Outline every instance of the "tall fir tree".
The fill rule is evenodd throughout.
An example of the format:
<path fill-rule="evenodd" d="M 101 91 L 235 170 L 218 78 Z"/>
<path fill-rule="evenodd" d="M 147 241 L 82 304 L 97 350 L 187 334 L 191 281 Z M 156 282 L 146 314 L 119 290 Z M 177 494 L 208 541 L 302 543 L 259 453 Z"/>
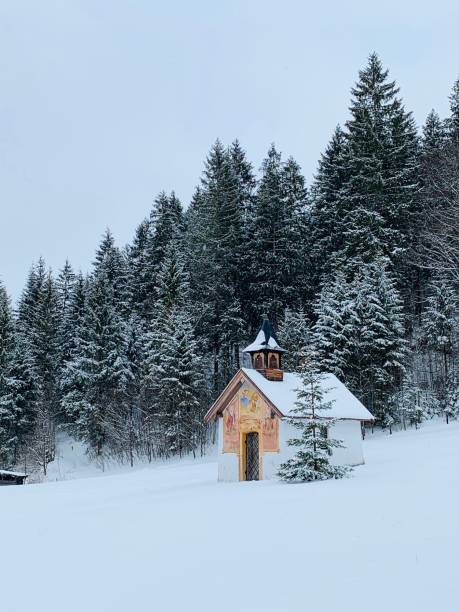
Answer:
<path fill-rule="evenodd" d="M 286 306 L 299 307 L 305 290 L 304 279 L 306 210 L 307 196 L 303 178 L 298 165 L 292 158 L 284 164 L 280 154 L 272 144 L 262 165 L 262 175 L 257 191 L 249 245 L 252 261 L 252 302 L 258 305 L 257 320 L 265 310 L 276 325 L 281 319 Z"/>
<path fill-rule="evenodd" d="M 300 366 L 303 357 L 306 351 L 312 350 L 313 339 L 311 322 L 302 309 L 297 311 L 287 308 L 278 330 L 279 341 L 285 352 L 282 358 L 283 370 L 296 372 Z"/>
<path fill-rule="evenodd" d="M 351 118 L 347 123 L 346 171 L 348 178 L 339 194 L 339 205 L 343 213 L 343 257 L 350 258 L 357 256 L 365 261 L 370 261 L 378 256 L 387 256 L 395 266 L 400 265 L 411 239 L 410 230 L 412 218 L 416 210 L 416 196 L 418 187 L 417 166 L 417 138 L 415 125 L 412 116 L 404 110 L 395 82 L 388 80 L 388 71 L 384 70 L 377 55 L 372 53 L 366 67 L 359 74 L 359 79 L 352 91 Z"/>
<path fill-rule="evenodd" d="M 213 393 L 218 394 L 239 366 L 239 341 L 244 331 L 244 320 L 242 315 L 241 274 L 242 255 L 246 246 L 243 241 L 244 200 L 241 196 L 241 182 L 236 173 L 230 153 L 218 140 L 213 146 L 207 158 L 200 188 L 195 194 L 188 220 L 188 233 L 187 250 L 189 254 L 191 276 L 190 283 L 192 300 L 197 313 L 197 332 L 204 349 L 212 353 L 213 369 Z"/>
<path fill-rule="evenodd" d="M 301 377 L 302 385 L 297 391 L 297 401 L 292 417 L 288 419 L 288 423 L 300 432 L 299 437 L 288 440 L 288 445 L 298 449 L 295 455 L 280 465 L 279 475 L 282 480 L 297 482 L 308 482 L 318 480 L 343 478 L 352 468 L 331 464 L 331 457 L 334 449 L 343 447 L 342 442 L 330 437 L 330 431 L 334 423 L 333 419 L 329 418 L 327 413 L 332 407 L 332 403 L 326 400 L 326 389 L 324 389 L 324 377 L 314 359 L 305 355 L 302 360 L 299 370 Z"/>
<path fill-rule="evenodd" d="M 341 226 L 342 216 L 339 206 L 340 202 L 338 195 L 348 177 L 346 161 L 347 156 L 346 152 L 347 142 L 346 134 L 338 124 L 325 151 L 321 156 L 311 192 L 311 216 L 310 220 L 312 269 L 313 273 L 312 286 L 315 291 L 319 290 L 321 279 L 329 277 L 332 271 L 332 254 L 343 249 L 343 230 Z"/>

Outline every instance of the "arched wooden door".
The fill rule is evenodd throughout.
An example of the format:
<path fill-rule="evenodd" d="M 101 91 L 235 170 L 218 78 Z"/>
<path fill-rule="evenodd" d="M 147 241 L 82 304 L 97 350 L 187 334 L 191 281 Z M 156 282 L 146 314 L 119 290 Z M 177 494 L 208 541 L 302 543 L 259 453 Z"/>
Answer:
<path fill-rule="evenodd" d="M 246 455 L 245 460 L 245 478 L 247 481 L 254 480 L 259 480 L 260 471 L 259 460 L 259 436 L 258 432 L 250 432 L 246 434 L 245 445 L 246 446 L 245 451 Z"/>

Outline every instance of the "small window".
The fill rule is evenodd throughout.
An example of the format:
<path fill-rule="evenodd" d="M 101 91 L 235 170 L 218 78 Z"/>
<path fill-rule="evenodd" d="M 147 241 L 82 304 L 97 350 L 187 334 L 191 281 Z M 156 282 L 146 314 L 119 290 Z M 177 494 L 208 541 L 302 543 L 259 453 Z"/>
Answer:
<path fill-rule="evenodd" d="M 261 354 L 257 354 L 255 358 L 255 369 L 262 369 L 263 367 L 263 360 Z"/>
<path fill-rule="evenodd" d="M 272 369 L 277 369 L 278 367 L 278 362 L 277 357 L 275 354 L 271 354 L 270 356 L 269 363 L 269 367 Z"/>

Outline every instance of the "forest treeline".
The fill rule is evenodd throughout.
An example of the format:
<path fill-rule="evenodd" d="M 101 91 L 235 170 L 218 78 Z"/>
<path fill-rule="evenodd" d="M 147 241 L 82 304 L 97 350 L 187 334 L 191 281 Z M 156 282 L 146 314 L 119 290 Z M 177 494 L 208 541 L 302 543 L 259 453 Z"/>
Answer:
<path fill-rule="evenodd" d="M 298 163 L 271 146 L 257 174 L 238 141 L 227 146 L 218 141 L 212 146 L 192 200 L 185 209 L 174 193 L 159 193 L 149 216 L 140 223 L 130 244 L 120 250 L 109 230 L 101 239 L 90 274 L 76 273 L 68 262 L 55 276 L 41 259 L 32 267 L 16 309 L 0 284 L 0 467 L 33 466 L 44 469 L 54 456 L 56 431 L 61 427 L 86 444 L 90 454 L 98 458 L 115 457 L 124 461 L 203 452 L 212 432 L 203 422 L 204 413 L 242 363 L 241 350 L 258 329 L 262 312 L 268 312 L 286 352 L 285 369 L 296 369 L 302 349 L 313 350 L 325 371 L 333 372 L 350 387 L 384 427 L 415 425 L 432 415 L 456 418 L 458 405 L 459 161 L 459 79 L 450 93 L 450 115 L 443 120 L 432 110 L 420 132 L 376 54 L 371 55 L 351 92 L 349 120 L 334 130 L 311 185 L 307 187 Z"/>

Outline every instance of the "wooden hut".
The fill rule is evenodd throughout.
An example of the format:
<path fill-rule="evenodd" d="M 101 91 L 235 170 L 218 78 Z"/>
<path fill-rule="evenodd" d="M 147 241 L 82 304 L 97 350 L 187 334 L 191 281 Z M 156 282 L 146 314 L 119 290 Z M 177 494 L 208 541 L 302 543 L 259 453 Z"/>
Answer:
<path fill-rule="evenodd" d="M 0 486 L 15 485 L 23 485 L 28 475 L 24 473 L 2 470 L 0 470 Z"/>

